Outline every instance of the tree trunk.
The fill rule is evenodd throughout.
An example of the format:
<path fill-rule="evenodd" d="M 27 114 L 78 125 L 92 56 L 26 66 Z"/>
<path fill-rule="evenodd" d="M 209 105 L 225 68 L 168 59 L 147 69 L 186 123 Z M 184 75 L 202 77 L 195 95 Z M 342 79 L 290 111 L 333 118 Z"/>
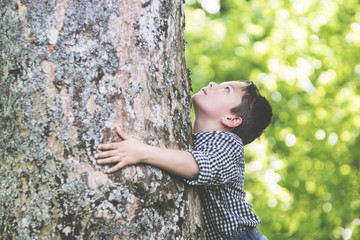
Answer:
<path fill-rule="evenodd" d="M 191 142 L 190 99 L 189 95 L 190 87 L 184 56 L 184 1 L 170 0 L 47 0 L 0 0 L 0 45 L 1 49 L 0 66 L 0 126 L 1 130 L 0 141 L 0 239 L 201 239 L 200 205 L 194 190 L 184 185 L 181 179 L 154 168 L 142 165 L 129 167 L 110 175 L 104 174 L 105 167 L 96 166 L 93 156 L 99 143 L 119 141 L 112 128 L 119 126 L 130 135 L 152 145 L 169 148 L 182 149 L 189 148 Z"/>

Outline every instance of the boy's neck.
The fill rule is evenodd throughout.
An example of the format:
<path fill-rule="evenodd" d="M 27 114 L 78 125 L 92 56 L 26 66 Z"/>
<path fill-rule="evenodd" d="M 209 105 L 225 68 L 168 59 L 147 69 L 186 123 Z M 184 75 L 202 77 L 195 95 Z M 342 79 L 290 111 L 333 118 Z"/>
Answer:
<path fill-rule="evenodd" d="M 205 120 L 200 119 L 195 117 L 193 128 L 193 133 L 202 132 L 222 131 L 229 131 L 228 129 L 224 127 L 221 123 L 217 123 Z"/>

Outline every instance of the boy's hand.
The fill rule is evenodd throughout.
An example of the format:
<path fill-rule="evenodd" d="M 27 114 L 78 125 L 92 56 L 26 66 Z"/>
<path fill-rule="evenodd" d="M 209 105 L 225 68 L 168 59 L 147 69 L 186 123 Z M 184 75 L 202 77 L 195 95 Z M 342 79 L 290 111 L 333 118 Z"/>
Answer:
<path fill-rule="evenodd" d="M 121 131 L 119 127 L 117 127 L 116 130 L 118 134 L 123 140 L 123 141 L 115 143 L 103 144 L 99 145 L 98 150 L 104 151 L 94 155 L 95 159 L 97 159 L 97 164 L 101 164 L 118 163 L 114 166 L 106 170 L 106 173 L 112 173 L 128 165 L 136 164 L 142 162 L 145 158 L 145 150 L 148 145 L 129 137 L 128 135 Z"/>
<path fill-rule="evenodd" d="M 108 173 L 112 173 L 128 165 L 131 165 L 139 163 L 143 163 L 160 168 L 164 170 L 182 177 L 190 179 L 194 179 L 198 176 L 200 169 L 194 157 L 191 153 L 184 151 L 168 149 L 163 149 L 145 144 L 130 137 L 119 129 L 121 128 L 116 128 L 117 134 L 124 140 L 120 142 L 106 144 L 102 144 L 97 148 L 103 152 L 95 154 L 95 159 L 97 159 L 97 164 L 101 164 L 118 163 L 105 171 Z"/>

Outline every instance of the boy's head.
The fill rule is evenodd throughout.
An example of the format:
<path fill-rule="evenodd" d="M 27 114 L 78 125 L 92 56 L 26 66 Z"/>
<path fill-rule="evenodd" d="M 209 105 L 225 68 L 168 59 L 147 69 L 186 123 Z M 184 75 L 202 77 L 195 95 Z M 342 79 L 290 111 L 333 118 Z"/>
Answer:
<path fill-rule="evenodd" d="M 232 81 L 230 82 L 224 82 L 220 84 L 210 83 L 208 87 L 204 88 L 198 93 L 193 96 L 193 100 L 195 113 L 195 125 L 203 125 L 199 129 L 207 131 L 223 130 L 232 132 L 238 135 L 242 140 L 245 145 L 252 142 L 262 134 L 264 130 L 270 123 L 272 116 L 272 109 L 269 103 L 259 92 L 255 84 L 251 82 Z"/>
<path fill-rule="evenodd" d="M 242 138 L 244 145 L 250 143 L 260 136 L 268 125 L 270 124 L 272 116 L 272 108 L 266 98 L 262 96 L 258 90 L 257 86 L 252 82 L 246 82 L 246 85 L 243 89 L 245 93 L 242 98 L 241 103 L 236 107 L 231 109 L 231 112 L 237 116 L 242 118 L 242 123 L 231 131 L 233 132 Z"/>

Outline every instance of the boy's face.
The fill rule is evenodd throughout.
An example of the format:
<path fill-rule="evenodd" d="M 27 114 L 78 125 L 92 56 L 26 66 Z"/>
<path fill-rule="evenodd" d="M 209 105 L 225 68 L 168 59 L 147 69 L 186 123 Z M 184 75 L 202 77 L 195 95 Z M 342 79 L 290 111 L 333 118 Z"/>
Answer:
<path fill-rule="evenodd" d="M 247 85 L 247 82 L 233 81 L 225 82 L 218 84 L 211 82 L 208 86 L 203 88 L 191 98 L 194 106 L 195 116 L 198 117 L 201 115 L 207 118 L 212 121 L 221 121 L 221 119 L 228 116 L 232 116 L 231 109 L 240 105 L 241 103 L 242 97 L 245 93 L 245 91 L 241 89 Z"/>

